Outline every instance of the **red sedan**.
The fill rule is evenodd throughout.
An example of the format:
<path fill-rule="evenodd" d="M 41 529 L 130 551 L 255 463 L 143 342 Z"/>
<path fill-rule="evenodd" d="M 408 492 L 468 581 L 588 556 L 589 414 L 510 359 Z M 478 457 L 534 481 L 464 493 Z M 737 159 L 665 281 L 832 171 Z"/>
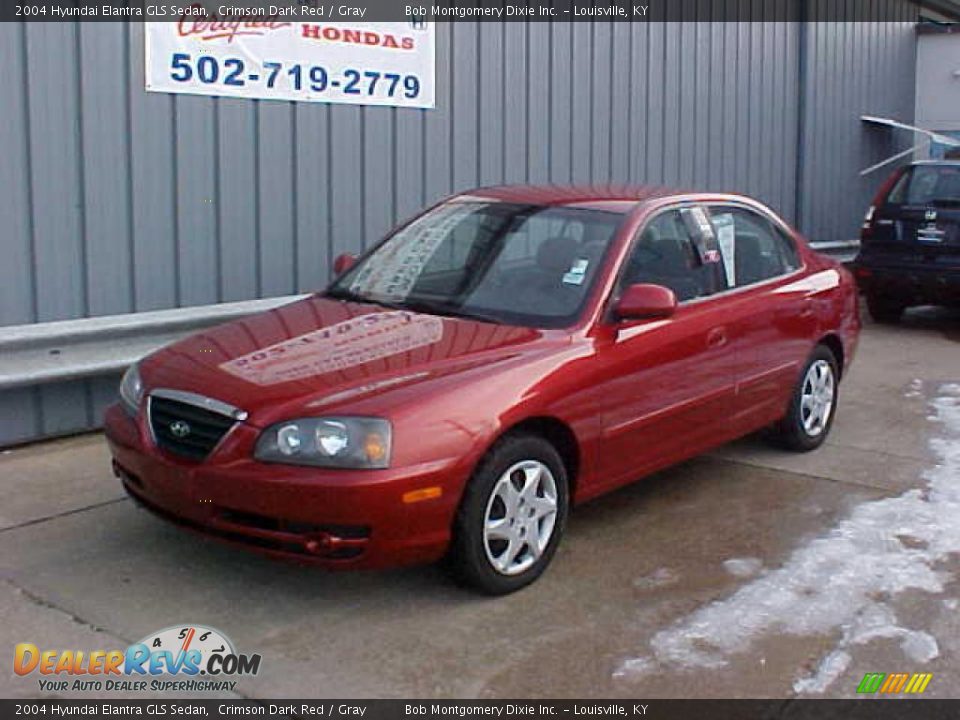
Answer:
<path fill-rule="evenodd" d="M 200 532 L 273 554 L 342 569 L 447 560 L 456 577 L 488 593 L 507 593 L 528 584 L 545 571 L 561 539 L 570 507 L 745 434 L 768 427 L 789 450 L 809 451 L 824 442 L 836 414 L 838 383 L 854 355 L 860 325 L 854 283 L 842 266 L 811 251 L 799 235 L 766 207 L 742 196 L 682 193 L 659 188 L 483 188 L 445 200 L 399 228 L 361 258 L 338 257 L 338 279 L 325 291 L 290 305 L 202 332 L 154 353 L 128 371 L 105 421 L 115 471 L 132 497 L 158 514 Z"/>

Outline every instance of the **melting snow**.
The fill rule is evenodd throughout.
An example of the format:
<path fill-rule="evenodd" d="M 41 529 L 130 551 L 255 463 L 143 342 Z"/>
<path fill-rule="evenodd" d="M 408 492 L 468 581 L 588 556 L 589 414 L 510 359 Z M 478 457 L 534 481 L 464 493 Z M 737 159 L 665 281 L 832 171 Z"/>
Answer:
<path fill-rule="evenodd" d="M 751 557 L 745 558 L 735 558 L 729 559 L 723 562 L 724 569 L 729 573 L 737 577 L 744 578 L 751 577 L 757 575 L 762 569 L 762 559 Z"/>
<path fill-rule="evenodd" d="M 764 573 L 726 599 L 709 604 L 657 634 L 650 641 L 650 655 L 625 661 L 614 675 L 637 677 L 663 668 L 718 668 L 727 665 L 729 655 L 747 650 L 753 640 L 763 633 L 780 633 L 805 636 L 839 634 L 838 645 L 823 658 L 812 675 L 798 679 L 793 688 L 800 693 L 823 693 L 846 669 L 851 661 L 848 649 L 876 638 L 899 638 L 901 648 L 909 660 L 923 664 L 939 655 L 937 640 L 927 632 L 902 626 L 891 606 L 882 600 L 911 589 L 940 594 L 949 577 L 934 566 L 960 549 L 960 439 L 960 384 L 941 385 L 938 397 L 931 401 L 932 418 L 943 426 L 941 436 L 930 442 L 938 463 L 923 475 L 928 487 L 910 490 L 899 496 L 863 503 L 827 534 L 796 550 L 781 568 Z M 914 383 L 910 391 L 919 392 L 919 384 Z"/>
<path fill-rule="evenodd" d="M 677 582 L 679 578 L 676 573 L 668 568 L 661 567 L 649 575 L 636 579 L 633 584 L 636 588 L 647 590 L 671 585 Z"/>

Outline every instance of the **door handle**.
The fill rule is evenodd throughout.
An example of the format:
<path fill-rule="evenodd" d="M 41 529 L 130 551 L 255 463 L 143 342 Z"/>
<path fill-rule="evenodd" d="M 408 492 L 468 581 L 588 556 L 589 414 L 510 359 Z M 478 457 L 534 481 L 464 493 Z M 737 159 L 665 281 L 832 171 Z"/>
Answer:
<path fill-rule="evenodd" d="M 714 328 L 709 331 L 707 335 L 707 346 L 712 349 L 719 348 L 725 345 L 727 341 L 727 337 L 725 328 L 720 327 L 718 328 Z"/>
<path fill-rule="evenodd" d="M 815 313 L 812 299 L 806 297 L 803 302 L 802 307 L 799 314 L 801 318 L 806 319 L 813 317 Z"/>

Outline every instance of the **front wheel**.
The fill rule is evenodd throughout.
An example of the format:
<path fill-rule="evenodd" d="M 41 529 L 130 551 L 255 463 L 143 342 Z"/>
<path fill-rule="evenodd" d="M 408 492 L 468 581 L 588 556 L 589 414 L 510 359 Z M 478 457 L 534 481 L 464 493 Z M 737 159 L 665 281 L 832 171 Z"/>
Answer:
<path fill-rule="evenodd" d="M 498 595 L 513 592 L 536 580 L 550 563 L 564 530 L 569 506 L 568 481 L 566 469 L 556 449 L 544 439 L 533 435 L 514 435 L 499 441 L 481 463 L 467 487 L 457 516 L 449 559 L 449 567 L 460 582 L 489 594 Z"/>
<path fill-rule="evenodd" d="M 775 429 L 775 435 L 780 444 L 791 450 L 805 452 L 819 447 L 825 440 L 832 426 L 838 401 L 838 368 L 836 359 L 832 351 L 824 345 L 818 345 L 805 365 L 793 394 L 788 411 Z"/>

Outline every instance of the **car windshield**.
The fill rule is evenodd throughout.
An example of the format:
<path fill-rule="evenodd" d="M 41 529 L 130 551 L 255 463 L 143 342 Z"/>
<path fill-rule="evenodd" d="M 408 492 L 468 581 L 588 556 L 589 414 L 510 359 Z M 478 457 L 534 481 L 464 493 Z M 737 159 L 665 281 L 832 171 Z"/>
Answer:
<path fill-rule="evenodd" d="M 396 232 L 335 282 L 325 295 L 340 299 L 371 302 L 391 307 L 534 327 L 561 327 L 571 324 L 579 315 L 611 241 L 624 217 L 622 213 L 582 208 L 457 200 L 440 205 Z"/>
<path fill-rule="evenodd" d="M 909 205 L 960 204 L 960 165 L 919 165 L 910 169 L 900 180 L 890 193 L 889 202 Z"/>

